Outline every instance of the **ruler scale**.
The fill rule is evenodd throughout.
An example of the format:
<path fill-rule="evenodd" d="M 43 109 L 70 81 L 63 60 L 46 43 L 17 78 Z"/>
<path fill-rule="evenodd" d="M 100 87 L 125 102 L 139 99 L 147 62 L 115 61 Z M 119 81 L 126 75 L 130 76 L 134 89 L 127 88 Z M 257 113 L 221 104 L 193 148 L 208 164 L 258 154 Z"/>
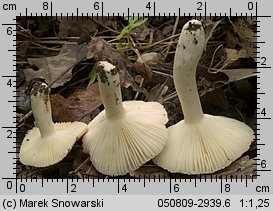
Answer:
<path fill-rule="evenodd" d="M 0 85 L 1 89 L 1 142 L 0 153 L 1 157 L 0 186 L 1 210 L 22 210 L 26 209 L 43 207 L 49 210 L 60 209 L 91 209 L 137 210 L 142 209 L 157 210 L 163 207 L 169 209 L 176 207 L 187 209 L 217 208 L 226 209 L 236 209 L 245 208 L 251 210 L 271 210 L 273 201 L 272 186 L 272 156 L 273 144 L 271 140 L 272 122 L 272 106 L 273 92 L 270 86 L 273 74 L 271 70 L 272 60 L 272 20 L 271 1 L 253 1 L 249 0 L 235 1 L 231 0 L 227 1 L 208 0 L 204 1 L 147 1 L 143 0 L 135 1 L 85 0 L 78 2 L 50 1 L 1 1 L 0 5 L 1 15 L 0 23 L 2 68 Z M 125 18 L 133 16 L 152 19 L 183 17 L 201 18 L 210 19 L 214 17 L 237 17 L 244 18 L 249 17 L 258 25 L 254 36 L 257 40 L 255 49 L 257 65 L 257 108 L 255 120 L 255 138 L 257 151 L 255 175 L 250 176 L 234 175 L 230 176 L 226 175 L 219 176 L 205 175 L 198 176 L 194 175 L 183 178 L 176 176 L 172 179 L 161 177 L 157 178 L 145 175 L 145 179 L 135 177 L 126 179 L 122 177 L 112 178 L 99 177 L 77 178 L 38 178 L 34 175 L 17 176 L 19 160 L 16 156 L 19 149 L 18 137 L 24 134 L 19 130 L 16 114 L 19 95 L 17 73 L 19 50 L 19 45 L 16 41 L 20 18 L 37 18 L 42 17 L 51 20 L 71 18 L 77 22 L 87 18 L 96 20 L 99 16 L 108 19 L 118 16 Z M 28 204 L 28 200 L 37 201 L 37 204 Z"/>

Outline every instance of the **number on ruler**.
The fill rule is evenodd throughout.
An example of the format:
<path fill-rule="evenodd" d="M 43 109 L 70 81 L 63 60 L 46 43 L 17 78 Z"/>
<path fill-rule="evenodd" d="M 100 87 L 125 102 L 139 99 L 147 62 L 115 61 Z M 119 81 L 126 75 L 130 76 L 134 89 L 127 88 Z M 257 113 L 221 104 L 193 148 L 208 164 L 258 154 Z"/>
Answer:
<path fill-rule="evenodd" d="M 260 166 L 262 167 L 260 168 L 266 168 L 267 164 L 266 166 L 266 160 L 261 160 Z"/>
<path fill-rule="evenodd" d="M 7 181 L 7 189 L 12 189 L 13 183 L 12 185 L 12 181 Z"/>
<path fill-rule="evenodd" d="M 261 65 L 266 65 L 266 57 L 261 57 Z"/>
<path fill-rule="evenodd" d="M 11 130 L 7 130 L 8 136 L 7 134 L 7 138 L 12 138 L 13 131 Z"/>
<path fill-rule="evenodd" d="M 197 6 L 198 4 L 197 9 L 197 10 L 202 11 L 203 9 L 203 2 L 197 2 Z"/>
<path fill-rule="evenodd" d="M 16 187 L 18 187 L 18 191 L 21 192 L 25 192 L 25 184 L 21 184 Z M 7 181 L 7 185 L 6 183 L 7 187 L 7 189 L 12 189 L 13 188 L 13 184 L 12 181 Z"/>
<path fill-rule="evenodd" d="M 127 187 L 125 183 L 124 185 L 123 185 L 121 190 L 124 190 L 122 191 L 127 192 Z"/>
<path fill-rule="evenodd" d="M 7 86 L 12 87 L 12 79 L 9 79 L 7 83 Z"/>
<path fill-rule="evenodd" d="M 19 187 L 19 191 L 21 192 L 25 192 L 25 184 L 21 184 L 17 187 Z"/>
<path fill-rule="evenodd" d="M 71 184 L 71 191 L 69 192 L 74 192 L 75 194 L 76 190 L 76 184 Z"/>
<path fill-rule="evenodd" d="M 230 192 L 231 189 L 230 184 L 225 184 L 224 191 L 226 192 Z"/>
<path fill-rule="evenodd" d="M 100 8 L 100 3 L 98 2 L 94 2 L 94 10 L 99 10 Z"/>
<path fill-rule="evenodd" d="M 151 10 L 151 3 L 149 1 L 146 6 L 147 9 L 150 10 Z"/>
<path fill-rule="evenodd" d="M 248 2 L 248 10 L 253 10 L 254 6 L 253 2 Z"/>
<path fill-rule="evenodd" d="M 264 107 L 261 112 L 262 115 L 263 113 L 263 116 L 266 116 L 266 112 Z"/>
<path fill-rule="evenodd" d="M 47 2 L 43 2 L 43 10 L 48 10 L 49 8 L 49 3 Z"/>
<path fill-rule="evenodd" d="M 180 189 L 179 184 L 174 184 L 173 188 L 174 192 L 179 192 Z"/>
<path fill-rule="evenodd" d="M 12 27 L 7 27 L 7 35 L 12 35 Z"/>

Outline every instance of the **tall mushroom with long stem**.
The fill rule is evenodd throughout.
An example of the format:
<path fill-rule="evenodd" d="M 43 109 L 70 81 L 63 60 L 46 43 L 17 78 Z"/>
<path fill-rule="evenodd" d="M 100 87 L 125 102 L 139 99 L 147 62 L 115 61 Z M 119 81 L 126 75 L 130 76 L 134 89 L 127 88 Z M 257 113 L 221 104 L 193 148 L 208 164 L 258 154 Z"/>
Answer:
<path fill-rule="evenodd" d="M 168 128 L 168 141 L 163 151 L 153 159 L 154 163 L 172 172 L 191 174 L 211 173 L 221 169 L 227 166 L 236 159 L 240 157 L 249 147 L 253 139 L 253 130 L 245 124 L 237 120 L 220 116 L 214 116 L 203 113 L 196 85 L 196 69 L 204 48 L 205 40 L 205 34 L 201 22 L 197 20 L 191 20 L 184 25 L 180 36 L 175 54 L 173 74 L 174 82 L 184 115 L 184 120 Z"/>
<path fill-rule="evenodd" d="M 26 165 L 38 167 L 44 167 L 55 164 L 62 160 L 69 152 L 72 148 L 74 144 L 78 139 L 82 137 L 87 130 L 87 124 L 80 122 L 73 122 L 53 123 L 51 113 L 51 106 L 50 102 L 49 89 L 46 84 L 41 82 L 36 82 L 31 91 L 31 104 L 36 126 L 27 133 L 21 145 L 19 154 L 20 162 Z"/>
<path fill-rule="evenodd" d="M 102 101 L 105 109 L 88 124 L 88 131 L 83 138 L 83 147 L 84 151 L 90 154 L 90 159 L 97 170 L 102 173 L 108 175 L 122 175 L 135 170 L 162 151 L 167 141 L 167 130 L 165 126 L 168 120 L 166 111 L 162 105 L 156 102 L 130 101 L 126 101 L 122 102 L 119 73 L 113 65 L 105 61 L 102 61 L 97 63 L 97 68 L 99 87 Z"/>

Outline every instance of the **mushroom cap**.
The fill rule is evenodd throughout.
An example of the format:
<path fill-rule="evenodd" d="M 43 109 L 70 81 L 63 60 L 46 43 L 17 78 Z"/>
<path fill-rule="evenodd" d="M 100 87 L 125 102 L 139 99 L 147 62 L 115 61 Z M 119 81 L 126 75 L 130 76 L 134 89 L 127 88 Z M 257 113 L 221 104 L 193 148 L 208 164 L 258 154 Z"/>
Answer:
<path fill-rule="evenodd" d="M 65 123 L 55 123 L 54 125 L 55 133 L 47 137 L 43 138 L 41 136 L 39 129 L 36 127 L 29 131 L 26 135 L 21 145 L 19 156 L 20 158 L 20 162 L 24 164 L 24 165 L 28 165 L 38 167 L 44 167 L 55 164 L 62 160 L 69 152 L 74 144 L 79 138 L 83 136 L 87 129 L 87 124 L 80 122 L 67 122 Z"/>
<path fill-rule="evenodd" d="M 172 172 L 175 172 L 189 174 L 195 174 L 212 173 L 228 166 L 232 162 L 241 156 L 246 151 L 247 151 L 254 137 L 254 132 L 250 127 L 243 123 L 234 119 L 220 116 L 215 116 L 204 114 L 204 116 L 200 122 L 195 124 L 188 124 L 183 120 L 176 124 L 168 128 L 168 141 L 163 151 L 157 156 L 153 160 L 154 163 Z"/>
<path fill-rule="evenodd" d="M 166 111 L 162 105 L 156 102 L 130 101 L 123 102 L 124 111 L 122 115 L 117 115 L 108 119 L 104 110 L 93 120 L 88 124 L 88 131 L 83 138 L 83 148 L 85 152 L 90 154 L 90 159 L 97 170 L 102 173 L 108 175 L 123 175 L 137 169 L 143 164 L 154 157 L 162 151 L 167 141 L 167 130 L 165 126 L 168 120 Z"/>

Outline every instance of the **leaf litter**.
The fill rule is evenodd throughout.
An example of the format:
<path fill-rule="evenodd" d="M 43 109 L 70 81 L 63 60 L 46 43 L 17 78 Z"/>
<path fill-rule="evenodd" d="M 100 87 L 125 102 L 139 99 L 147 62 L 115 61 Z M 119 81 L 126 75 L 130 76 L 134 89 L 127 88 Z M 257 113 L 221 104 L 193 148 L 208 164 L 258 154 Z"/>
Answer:
<path fill-rule="evenodd" d="M 71 19 L 65 20 L 56 19 L 56 21 L 44 20 L 40 22 L 31 20 L 31 26 L 37 25 L 41 29 L 29 28 L 29 22 L 23 18 L 20 33 L 20 56 L 17 63 L 20 74 L 26 78 L 20 84 L 23 95 L 19 105 L 22 109 L 18 110 L 18 118 L 21 122 L 20 126 L 24 134 L 33 124 L 33 119 L 30 114 L 28 95 L 32 82 L 36 80 L 42 80 L 51 85 L 51 102 L 54 121 L 82 121 L 88 123 L 103 109 L 97 85 L 95 72 L 93 70 L 97 61 L 106 60 L 117 66 L 120 72 L 124 100 L 136 100 L 157 101 L 164 104 L 170 120 L 166 126 L 170 126 L 184 118 L 179 101 L 177 97 L 172 78 L 172 68 L 174 54 L 178 37 L 182 27 L 187 20 L 171 18 L 167 20 L 152 18 L 147 20 L 123 35 L 119 41 L 115 39 L 130 23 L 126 20 L 115 18 L 111 20 L 104 19 L 94 20 L 76 21 Z M 204 112 L 219 115 L 229 116 L 253 125 L 251 120 L 255 113 L 256 83 L 256 65 L 252 47 L 256 45 L 252 36 L 255 29 L 255 23 L 248 19 L 240 20 L 236 18 L 216 18 L 203 22 L 206 27 L 206 47 L 198 66 L 197 75 L 197 84 Z M 66 170 L 72 175 L 82 178 L 90 176 L 105 177 L 96 170 L 88 159 L 88 155 L 83 153 L 80 141 L 73 148 L 67 159 L 55 166 L 38 170 L 20 165 L 21 176 L 25 171 L 32 176 L 36 171 L 37 177 L 60 177 Z M 212 175 L 251 175 L 253 171 L 252 163 L 256 155 L 256 148 L 252 147 L 249 151 L 227 168 Z M 156 166 L 152 162 L 148 162 L 139 169 L 125 176 L 128 177 L 140 177 L 152 175 L 157 178 L 174 178 L 178 176 L 185 178 L 189 176 L 178 174 L 172 174 Z M 121 43 L 122 49 L 116 49 L 117 43 Z M 140 61 L 146 65 L 135 66 Z"/>
<path fill-rule="evenodd" d="M 57 87 L 62 86 L 72 78 L 72 69 L 80 62 L 86 58 L 87 46 L 84 44 L 79 45 L 75 44 L 66 44 L 62 46 L 61 50 L 58 55 L 50 57 L 40 58 L 28 58 L 28 63 L 35 66 L 39 68 L 36 72 L 33 68 L 28 68 L 23 71 L 25 75 L 27 83 L 34 79 L 44 79 L 47 84 L 52 88 L 56 88 Z"/>
<path fill-rule="evenodd" d="M 96 82 L 87 89 L 78 90 L 72 93 L 68 98 L 64 98 L 61 94 L 55 94 L 51 95 L 52 117 L 54 122 L 67 122 L 80 121 L 84 122 L 88 124 L 91 120 L 92 112 L 96 110 L 100 106 L 102 105 L 99 92 L 98 85 Z"/>

